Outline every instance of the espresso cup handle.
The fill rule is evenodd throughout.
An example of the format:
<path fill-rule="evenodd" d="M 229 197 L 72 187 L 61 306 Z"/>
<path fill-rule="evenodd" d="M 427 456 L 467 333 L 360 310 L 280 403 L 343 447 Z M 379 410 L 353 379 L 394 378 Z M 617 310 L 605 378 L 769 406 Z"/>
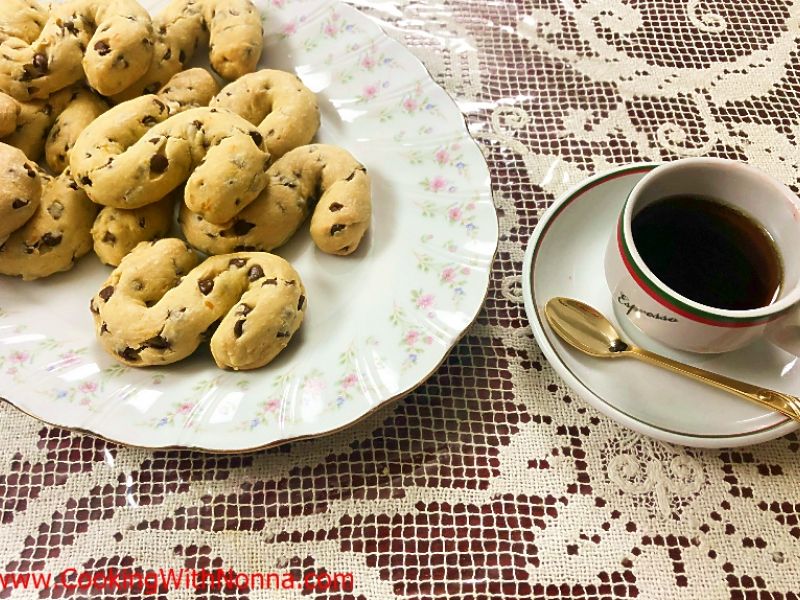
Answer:
<path fill-rule="evenodd" d="M 772 343 L 782 349 L 794 355 L 800 356 L 800 305 L 791 309 L 785 314 L 775 321 L 767 325 L 765 332 L 766 338 Z"/>

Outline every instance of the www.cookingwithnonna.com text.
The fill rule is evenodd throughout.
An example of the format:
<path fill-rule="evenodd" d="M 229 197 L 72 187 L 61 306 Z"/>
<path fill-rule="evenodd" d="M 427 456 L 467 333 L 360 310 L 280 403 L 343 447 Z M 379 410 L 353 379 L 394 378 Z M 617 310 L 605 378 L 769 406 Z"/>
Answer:
<path fill-rule="evenodd" d="M 331 573 L 324 571 L 314 571 L 298 574 L 291 571 L 279 572 L 237 572 L 230 569 L 197 569 L 173 568 L 149 570 L 115 569 L 84 571 L 74 568 L 68 568 L 56 574 L 44 572 L 22 573 L 0 573 L 0 589 L 24 589 L 39 590 L 59 588 L 69 591 L 141 592 L 147 594 L 153 594 L 169 590 L 186 589 L 206 591 L 255 590 L 342 591 L 353 591 L 353 573 Z"/>

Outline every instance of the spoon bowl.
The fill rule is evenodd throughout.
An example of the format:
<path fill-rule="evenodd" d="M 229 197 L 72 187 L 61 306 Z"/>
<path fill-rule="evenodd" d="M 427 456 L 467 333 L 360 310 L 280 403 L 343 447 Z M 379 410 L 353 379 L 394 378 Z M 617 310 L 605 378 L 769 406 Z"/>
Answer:
<path fill-rule="evenodd" d="M 593 357 L 604 358 L 618 357 L 630 346 L 622 340 L 614 327 L 603 314 L 587 304 L 570 298 L 557 297 L 548 301 L 544 310 L 547 321 L 563 340 L 579 350 Z"/>

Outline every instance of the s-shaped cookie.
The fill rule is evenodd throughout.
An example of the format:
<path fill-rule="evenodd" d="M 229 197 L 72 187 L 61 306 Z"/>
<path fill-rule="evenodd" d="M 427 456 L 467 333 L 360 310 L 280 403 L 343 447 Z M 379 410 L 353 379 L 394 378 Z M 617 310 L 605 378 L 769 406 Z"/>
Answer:
<path fill-rule="evenodd" d="M 306 306 L 305 290 L 298 274 L 285 259 L 266 253 L 240 253 L 211 257 L 200 263 L 198 256 L 180 240 L 169 238 L 158 241 L 142 243 L 126 256 L 100 288 L 90 302 L 98 339 L 103 349 L 123 364 L 137 367 L 175 363 L 191 355 L 204 340 L 209 330 L 219 323 L 211 338 L 211 351 L 218 366 L 238 370 L 258 368 L 270 362 L 286 347 L 302 322 Z"/>
<path fill-rule="evenodd" d="M 254 126 L 238 115 L 212 108 L 195 108 L 171 117 L 165 104 L 156 96 L 145 96 L 118 106 L 95 120 L 77 140 L 70 164 L 77 182 L 95 203 L 120 208 L 138 208 L 160 200 L 181 184 L 186 183 L 185 201 L 191 206 L 212 206 L 223 215 L 221 219 L 229 218 L 254 199 L 265 186 L 269 155 L 263 148 L 263 138 Z"/>
<path fill-rule="evenodd" d="M 28 31 L 12 27 L 12 33 L 0 36 L 0 89 L 17 99 L 45 98 L 85 77 L 92 88 L 104 95 L 114 95 L 129 87 L 147 72 L 153 59 L 154 35 L 150 15 L 134 0 L 71 0 L 62 4 L 54 4 L 36 39 L 31 40 L 17 35 L 27 35 Z"/>
<path fill-rule="evenodd" d="M 260 13 L 251 0 L 173 0 L 154 20 L 155 39 L 154 60 L 145 74 L 131 86 L 115 96 L 112 100 L 119 102 L 154 92 L 176 73 L 182 70 L 191 60 L 198 48 L 208 42 L 210 47 L 210 62 L 213 69 L 225 79 L 232 80 L 255 70 L 263 50 L 263 31 Z"/>
<path fill-rule="evenodd" d="M 237 214 L 233 219 L 221 224 L 212 223 L 186 206 L 182 206 L 179 219 L 185 236 L 191 245 L 207 254 L 219 254 L 241 250 L 269 251 L 286 243 L 300 227 L 312 209 L 311 236 L 319 249 L 329 254 L 345 255 L 353 253 L 358 247 L 370 224 L 372 210 L 371 183 L 365 167 L 344 149 L 331 145 L 315 144 L 297 148 L 289 152 L 271 166 L 267 172 L 269 183 L 258 198 Z"/>
<path fill-rule="evenodd" d="M 18 149 L 0 143 L 0 160 L 4 166 L 0 171 L 0 274 L 18 276 L 27 280 L 45 277 L 70 268 L 92 248 L 90 230 L 98 209 L 73 182 L 68 171 L 54 178 L 38 170 Z"/>
<path fill-rule="evenodd" d="M 182 188 L 179 188 L 160 201 L 134 209 L 127 209 L 112 207 L 104 207 L 100 212 L 92 229 L 94 251 L 103 263 L 115 266 L 139 243 L 165 237 L 174 223 L 174 209 L 176 202 L 183 194 Z M 205 106 L 218 91 L 218 87 L 213 77 L 204 69 L 191 69 L 175 75 L 157 95 L 166 106 L 169 114 L 173 115 L 200 106 Z M 123 111 L 125 107 L 113 109 Z"/>

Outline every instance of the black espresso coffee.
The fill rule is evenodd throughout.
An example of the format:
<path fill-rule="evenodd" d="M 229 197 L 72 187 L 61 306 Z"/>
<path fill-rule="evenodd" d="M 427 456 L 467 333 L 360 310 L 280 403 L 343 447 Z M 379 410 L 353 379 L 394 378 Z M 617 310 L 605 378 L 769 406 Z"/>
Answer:
<path fill-rule="evenodd" d="M 763 227 L 744 214 L 717 200 L 695 196 L 682 195 L 664 198 L 644 208 L 632 220 L 633 241 L 643 261 L 664 284 L 685 297 L 711 307 L 736 310 L 752 309 L 766 306 L 776 301 L 782 282 L 782 261 L 771 236 Z"/>

